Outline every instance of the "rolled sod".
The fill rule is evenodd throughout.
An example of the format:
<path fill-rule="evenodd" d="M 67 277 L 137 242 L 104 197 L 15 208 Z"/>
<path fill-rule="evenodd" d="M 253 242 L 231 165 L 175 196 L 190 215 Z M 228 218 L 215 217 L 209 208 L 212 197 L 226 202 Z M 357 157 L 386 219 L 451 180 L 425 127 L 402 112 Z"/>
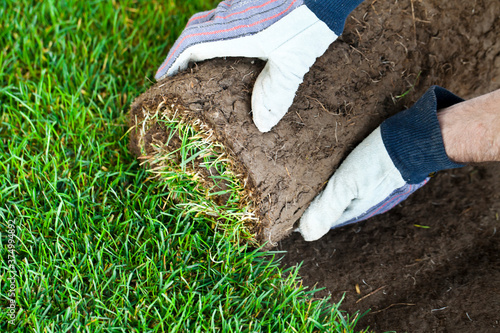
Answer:
<path fill-rule="evenodd" d="M 366 1 L 356 9 L 348 19 L 344 33 L 314 65 L 306 75 L 287 114 L 269 133 L 260 133 L 252 121 L 251 96 L 253 85 L 264 64 L 261 60 L 236 58 L 215 59 L 193 64 L 185 71 L 157 83 L 133 102 L 130 112 L 130 151 L 168 185 L 168 195 L 186 207 L 186 212 L 211 216 L 214 220 L 214 228 L 231 229 L 231 224 L 240 223 L 246 240 L 272 247 L 292 232 L 309 203 L 323 188 L 338 166 L 348 153 L 386 118 L 410 106 L 432 85 L 440 85 L 465 98 L 489 91 L 497 86 L 498 70 L 491 61 L 464 63 L 458 55 L 480 49 L 480 38 L 463 39 L 448 30 L 439 31 L 443 38 L 436 38 L 436 28 L 430 23 L 415 29 L 410 3 L 404 6 L 401 19 L 394 21 L 390 12 L 377 10 Z M 414 10 L 418 15 L 437 15 L 440 11 L 431 6 L 435 1 L 426 1 Z M 471 78 L 469 74 L 478 72 L 484 75 Z"/>
<path fill-rule="evenodd" d="M 313 76 L 316 88 L 301 89 L 296 97 L 296 101 L 283 120 L 269 133 L 260 133 L 253 123 L 250 103 L 253 84 L 263 65 L 260 61 L 249 59 L 217 59 L 198 64 L 193 68 L 156 84 L 135 100 L 131 108 L 130 117 L 131 126 L 130 149 L 137 157 L 147 161 L 150 168 L 159 173 L 169 170 L 197 180 L 196 187 L 207 193 L 206 200 L 214 202 L 214 206 L 224 207 L 237 196 L 235 207 L 245 207 L 248 230 L 260 245 L 268 241 L 268 246 L 272 246 L 292 232 L 305 209 L 324 186 L 347 151 L 368 134 L 376 125 L 371 112 L 357 112 L 347 98 L 343 99 L 338 87 L 318 65 L 308 75 Z M 169 191 L 176 192 L 175 186 L 169 185 Z M 337 102 L 332 107 L 332 98 Z"/>

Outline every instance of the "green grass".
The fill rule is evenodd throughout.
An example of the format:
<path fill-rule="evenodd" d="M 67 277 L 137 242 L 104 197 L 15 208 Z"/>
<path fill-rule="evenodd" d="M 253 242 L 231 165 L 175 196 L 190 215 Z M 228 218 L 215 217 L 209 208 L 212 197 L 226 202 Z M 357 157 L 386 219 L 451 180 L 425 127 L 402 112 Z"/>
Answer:
<path fill-rule="evenodd" d="M 245 189 L 243 176 L 234 169 L 234 159 L 224 146 L 216 141 L 214 132 L 197 118 L 191 116 L 189 110 L 185 110 L 183 105 L 178 105 L 173 102 L 168 101 L 155 105 L 148 106 L 143 104 L 141 108 L 144 119 L 137 119 L 130 133 L 137 134 L 138 142 L 142 155 L 139 159 L 145 163 L 156 177 L 155 182 L 164 183 L 169 187 L 169 197 L 183 207 L 184 213 L 188 212 L 195 216 L 202 215 L 206 216 L 213 221 L 212 226 L 237 244 L 244 242 L 257 247 L 259 243 L 256 238 L 256 226 L 258 222 L 258 218 L 255 212 L 257 208 L 250 198 L 251 194 Z M 146 149 L 146 135 L 152 126 L 156 127 L 160 124 L 169 136 L 163 144 L 150 144 L 150 149 Z M 176 140 L 181 144 L 176 144 Z"/>
<path fill-rule="evenodd" d="M 154 73 L 190 16 L 195 12 L 212 8 L 217 1 L 162 0 L 154 1 L 0 1 L 0 220 L 1 226 L 0 331 L 27 332 L 310 332 L 316 331 L 353 332 L 357 317 L 349 318 L 325 299 L 313 300 L 312 291 L 302 287 L 296 269 L 284 271 L 279 266 L 277 253 L 257 251 L 236 243 L 232 236 L 218 232 L 209 216 L 194 213 L 172 199 L 165 183 L 158 184 L 127 152 L 127 112 L 132 100 L 151 85 Z M 7 264 L 8 226 L 15 223 L 16 264 L 13 272 Z M 10 325 L 8 314 L 10 279 L 13 275 L 16 283 L 14 325 Z"/>

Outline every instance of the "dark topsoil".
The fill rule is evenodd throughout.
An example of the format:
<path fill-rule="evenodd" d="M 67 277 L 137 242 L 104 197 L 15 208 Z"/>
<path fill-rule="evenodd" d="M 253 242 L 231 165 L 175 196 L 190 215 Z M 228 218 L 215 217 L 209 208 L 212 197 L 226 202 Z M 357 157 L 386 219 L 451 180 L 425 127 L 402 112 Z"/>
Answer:
<path fill-rule="evenodd" d="M 280 243 L 278 249 L 288 251 L 284 258 L 284 265 L 294 265 L 303 261 L 300 271 L 304 285 L 326 288 L 317 293 L 317 297 L 331 295 L 333 301 L 337 301 L 345 294 L 341 309 L 350 312 L 372 310 L 362 318 L 357 328 L 371 327 L 376 333 L 393 330 L 400 332 L 500 332 L 500 167 L 492 165 L 487 167 L 469 167 L 459 170 L 441 173 L 426 186 L 414 194 L 401 205 L 387 213 L 357 224 L 334 230 L 318 241 L 305 243 L 299 235 L 294 234 Z"/>
<path fill-rule="evenodd" d="M 394 330 L 398 332 L 500 332 L 500 164 L 489 164 L 441 172 L 424 187 L 392 211 L 364 222 L 334 230 L 318 241 L 307 243 L 295 234 L 280 242 L 278 249 L 288 251 L 283 260 L 286 267 L 303 261 L 300 272 L 306 285 L 325 289 L 317 293 L 317 297 L 331 295 L 334 302 L 346 294 L 341 308 L 349 312 L 372 310 L 360 321 L 358 328 L 369 327 L 377 332 Z M 379 87 L 378 81 L 387 74 L 380 71 L 380 63 L 386 64 L 389 75 L 401 76 L 411 83 L 416 83 L 414 90 L 404 98 L 405 106 L 409 106 L 432 84 L 441 85 L 467 99 L 500 87 L 500 4 L 499 0 L 447 1 L 426 0 L 416 1 L 368 1 L 358 8 L 348 20 L 344 34 L 337 44 L 343 47 L 348 44 L 345 62 L 355 61 L 356 55 L 362 59 L 360 66 L 363 70 L 343 72 L 345 82 L 356 82 L 365 89 L 373 90 L 374 98 L 383 93 L 390 97 L 392 87 Z M 371 87 L 364 88 L 363 83 L 367 79 L 372 81 Z M 323 104 L 339 104 L 332 99 Z M 391 109 L 398 109 L 399 105 L 392 104 Z M 356 109 L 361 102 L 355 100 Z"/>

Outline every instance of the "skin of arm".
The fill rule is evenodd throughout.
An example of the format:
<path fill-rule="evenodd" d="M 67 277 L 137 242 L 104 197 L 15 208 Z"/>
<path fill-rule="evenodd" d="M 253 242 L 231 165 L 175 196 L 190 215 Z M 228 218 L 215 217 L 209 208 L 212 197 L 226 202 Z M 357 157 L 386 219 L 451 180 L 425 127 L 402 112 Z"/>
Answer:
<path fill-rule="evenodd" d="M 450 159 L 458 163 L 471 163 L 495 161 L 500 161 L 500 89 L 490 93 L 462 102 L 441 110 L 437 113 L 446 152 Z"/>

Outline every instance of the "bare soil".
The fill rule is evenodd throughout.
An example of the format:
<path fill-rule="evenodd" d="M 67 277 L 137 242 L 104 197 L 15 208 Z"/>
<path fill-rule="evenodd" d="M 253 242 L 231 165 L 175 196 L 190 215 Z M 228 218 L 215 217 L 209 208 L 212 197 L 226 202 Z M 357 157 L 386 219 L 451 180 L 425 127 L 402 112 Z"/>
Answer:
<path fill-rule="evenodd" d="M 454 0 L 445 2 L 436 0 L 367 0 L 349 16 L 344 33 L 313 66 L 298 91 L 293 105 L 282 121 L 270 133 L 260 134 L 251 121 L 250 96 L 255 79 L 262 68 L 262 62 L 249 59 L 218 59 L 196 64 L 187 71 L 157 84 L 135 101 L 130 112 L 132 127 L 143 119 L 145 110 L 154 110 L 163 101 L 174 102 L 190 114 L 191 119 L 200 119 L 213 130 L 218 140 L 226 146 L 237 170 L 243 175 L 252 199 L 258 204 L 259 225 L 255 227 L 260 241 L 267 241 L 288 252 L 282 263 L 287 266 L 303 262 L 301 273 L 306 285 L 326 288 L 317 296 L 332 295 L 336 301 L 345 293 L 344 310 L 349 311 L 372 309 L 361 321 L 360 328 L 369 326 L 377 332 L 392 330 L 414 332 L 500 332 L 500 260 L 499 243 L 500 185 L 498 165 L 469 166 L 459 170 L 441 172 L 423 188 L 398 207 L 388 213 L 358 224 L 332 231 L 318 242 L 306 243 L 296 233 L 286 238 L 312 199 L 323 187 L 338 165 L 354 147 L 386 118 L 410 106 L 433 84 L 442 86 L 464 98 L 469 98 L 500 88 L 500 2 L 496 0 Z M 164 142 L 168 136 L 160 124 L 154 124 L 141 139 L 136 131 L 131 132 L 130 150 L 139 157 L 142 153 L 139 142 L 144 142 L 146 154 L 152 143 Z"/>
<path fill-rule="evenodd" d="M 468 167 L 458 170 L 443 172 L 399 206 L 387 213 L 357 224 L 331 231 L 323 238 L 314 242 L 306 242 L 298 235 L 293 235 L 281 242 L 278 248 L 288 252 L 283 259 L 285 267 L 302 263 L 300 273 L 304 285 L 325 289 L 317 293 L 317 298 L 330 295 L 333 301 L 337 301 L 345 294 L 341 309 L 350 313 L 370 311 L 360 320 L 359 329 L 369 327 L 375 332 L 395 331 L 400 332 L 500 332 L 500 166 L 491 165 L 486 167 Z"/>

